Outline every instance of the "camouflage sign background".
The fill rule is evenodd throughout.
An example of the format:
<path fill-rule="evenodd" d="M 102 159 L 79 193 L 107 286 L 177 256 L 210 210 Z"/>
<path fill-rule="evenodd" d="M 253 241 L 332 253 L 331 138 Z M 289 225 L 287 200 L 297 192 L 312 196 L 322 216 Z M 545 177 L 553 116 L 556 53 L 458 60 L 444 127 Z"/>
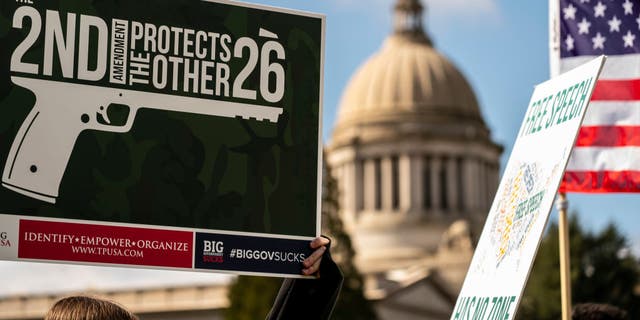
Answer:
<path fill-rule="evenodd" d="M 26 241 L 65 244 L 82 243 L 80 235 L 69 234 L 69 243 L 46 233 L 28 231 L 24 220 L 74 222 L 112 226 L 191 231 L 305 240 L 318 235 L 319 149 L 324 20 L 322 16 L 221 1 L 172 0 L 102 1 L 75 0 L 37 1 L 3 1 L 0 6 L 0 168 L 4 168 L 0 200 L 1 231 L 13 234 L 17 247 Z M 0 252 L 1 259 L 34 259 L 182 267 L 121 261 L 31 256 L 13 247 L 18 256 Z M 106 246 L 163 251 L 135 241 Z M 281 272 L 272 268 L 265 272 L 296 274 L 296 268 Z M 192 251 L 204 244 L 184 243 Z M 192 265 L 202 262 L 195 251 Z M 98 247 L 99 239 L 88 244 Z"/>

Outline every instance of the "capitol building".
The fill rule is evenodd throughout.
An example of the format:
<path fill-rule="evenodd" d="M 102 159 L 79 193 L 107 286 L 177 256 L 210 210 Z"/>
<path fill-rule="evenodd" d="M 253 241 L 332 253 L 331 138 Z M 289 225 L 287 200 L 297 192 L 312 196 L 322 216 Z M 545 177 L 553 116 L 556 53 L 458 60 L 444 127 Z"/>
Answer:
<path fill-rule="evenodd" d="M 326 146 L 326 160 L 339 188 L 341 215 L 356 251 L 356 265 L 364 277 L 366 297 L 374 302 L 381 320 L 449 319 L 473 253 L 473 248 L 482 228 L 499 181 L 499 161 L 503 148 L 493 141 L 473 90 L 463 75 L 450 60 L 437 50 L 423 26 L 423 7 L 419 0 L 396 0 L 393 10 L 394 20 L 393 30 L 378 50 L 356 70 L 344 90 L 331 136 Z M 215 287 L 161 288 L 108 292 L 102 295 L 120 302 L 145 319 L 221 319 L 222 310 L 228 306 L 225 285 Z M 58 297 L 46 296 L 0 298 L 0 319 L 35 319 Z"/>
<path fill-rule="evenodd" d="M 423 5 L 417 0 L 397 0 L 394 7 L 394 28 L 379 50 L 359 67 L 344 90 L 332 136 L 327 146 L 327 161 L 339 186 L 341 214 L 357 252 L 356 263 L 366 280 L 366 296 L 376 302 L 381 319 L 448 319 L 472 256 L 474 243 L 479 236 L 499 182 L 499 163 L 502 147 L 493 142 L 472 88 L 458 69 L 436 49 L 422 25 Z M 442 303 L 430 303 L 428 296 L 440 299 Z"/>

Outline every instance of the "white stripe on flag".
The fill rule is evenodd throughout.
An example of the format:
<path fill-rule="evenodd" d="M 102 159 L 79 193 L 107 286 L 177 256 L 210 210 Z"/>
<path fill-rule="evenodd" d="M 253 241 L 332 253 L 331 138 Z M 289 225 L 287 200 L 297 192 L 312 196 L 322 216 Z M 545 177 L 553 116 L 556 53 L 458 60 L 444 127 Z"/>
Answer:
<path fill-rule="evenodd" d="M 640 126 L 640 102 L 620 102 L 598 101 L 592 101 L 589 105 L 582 126 Z"/>
<path fill-rule="evenodd" d="M 626 171 L 624 170 L 640 171 L 640 161 L 636 160 L 640 158 L 640 147 L 618 147 L 614 148 L 608 147 L 577 147 L 573 149 L 566 171 Z"/>
<path fill-rule="evenodd" d="M 620 55 L 608 56 L 600 76 L 600 79 L 627 79 L 640 78 L 640 54 L 628 54 L 624 55 Z M 598 56 L 580 56 L 578 57 L 562 58 L 560 64 L 560 72 L 563 73 L 572 69 L 580 65 L 592 60 Z"/>

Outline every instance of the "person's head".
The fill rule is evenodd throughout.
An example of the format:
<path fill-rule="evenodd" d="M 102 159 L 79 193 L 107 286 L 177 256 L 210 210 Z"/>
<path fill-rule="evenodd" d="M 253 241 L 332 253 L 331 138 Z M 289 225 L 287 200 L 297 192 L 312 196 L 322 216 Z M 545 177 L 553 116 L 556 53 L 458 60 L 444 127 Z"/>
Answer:
<path fill-rule="evenodd" d="M 611 305 L 603 304 L 587 303 L 575 305 L 572 312 L 572 320 L 628 320 L 627 313 L 623 310 Z"/>
<path fill-rule="evenodd" d="M 112 302 L 96 298 L 84 296 L 72 296 L 57 301 L 45 315 L 44 320 L 139 320 L 136 316 L 122 307 Z"/>

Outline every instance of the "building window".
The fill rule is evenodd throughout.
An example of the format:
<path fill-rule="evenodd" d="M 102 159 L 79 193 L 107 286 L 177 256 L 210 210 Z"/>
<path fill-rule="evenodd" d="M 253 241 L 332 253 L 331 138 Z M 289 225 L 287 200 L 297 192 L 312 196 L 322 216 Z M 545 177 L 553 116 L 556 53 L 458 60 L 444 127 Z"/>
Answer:
<path fill-rule="evenodd" d="M 422 178 L 423 196 L 423 208 L 429 210 L 427 209 L 432 209 L 433 205 L 431 189 L 431 159 L 428 157 L 424 157 L 424 164 L 422 168 L 422 174 L 423 180 Z"/>
<path fill-rule="evenodd" d="M 375 200 L 375 210 L 381 210 L 382 208 L 382 188 L 381 165 L 381 159 L 377 157 L 374 161 L 374 166 L 375 176 L 374 180 L 375 188 L 375 196 L 374 194 Z"/>
<path fill-rule="evenodd" d="M 391 176 L 392 184 L 392 207 L 394 210 L 398 210 L 400 205 L 400 199 L 399 168 L 399 159 L 396 155 L 391 158 L 391 168 L 392 178 Z"/>
<path fill-rule="evenodd" d="M 450 208 L 448 201 L 448 190 L 447 167 L 447 159 L 443 158 L 438 172 L 440 185 L 440 200 L 441 208 L 445 211 L 449 210 Z"/>

